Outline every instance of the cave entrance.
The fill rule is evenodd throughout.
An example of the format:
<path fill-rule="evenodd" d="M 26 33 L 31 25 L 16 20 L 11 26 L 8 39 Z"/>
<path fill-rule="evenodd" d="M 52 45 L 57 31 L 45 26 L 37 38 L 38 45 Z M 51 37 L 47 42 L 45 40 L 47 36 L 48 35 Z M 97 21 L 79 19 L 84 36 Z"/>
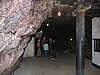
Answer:
<path fill-rule="evenodd" d="M 34 55 L 36 56 L 37 50 L 37 43 L 39 38 L 41 40 L 40 45 L 41 43 L 41 51 L 42 49 L 42 42 L 44 38 L 45 40 L 45 37 L 48 41 L 53 40 L 51 41 L 55 40 L 56 42 L 56 48 L 59 53 L 65 52 L 69 52 L 75 54 L 76 50 L 76 18 L 74 17 L 65 17 L 64 19 L 60 17 L 59 19 L 59 16 L 57 20 L 57 18 L 52 18 L 54 17 L 50 18 L 49 18 L 44 21 L 41 26 L 37 31 L 33 38 L 34 40 L 34 51 L 35 49 L 34 53 L 35 51 Z M 85 38 L 85 49 L 86 53 L 85 51 L 85 56 L 90 59 L 92 59 L 92 40 L 91 42 L 92 38 L 92 18 L 87 16 L 86 17 L 85 22 L 86 20 L 85 27 L 85 35 L 86 33 Z"/>
<path fill-rule="evenodd" d="M 39 38 L 40 40 L 41 38 L 41 49 L 42 47 L 42 43 L 44 39 L 47 39 L 50 45 L 50 41 L 51 43 L 54 39 L 55 43 L 55 49 L 58 54 L 61 53 L 67 52 L 74 53 L 75 55 L 76 45 L 75 46 L 76 38 L 76 28 L 75 17 L 54 17 L 56 18 L 53 17 L 51 18 L 49 18 L 44 21 L 39 29 L 38 28 L 37 35 L 39 35 L 40 33 L 41 37 L 40 36 L 36 36 L 36 45 Z M 37 50 L 37 47 L 36 48 Z"/>

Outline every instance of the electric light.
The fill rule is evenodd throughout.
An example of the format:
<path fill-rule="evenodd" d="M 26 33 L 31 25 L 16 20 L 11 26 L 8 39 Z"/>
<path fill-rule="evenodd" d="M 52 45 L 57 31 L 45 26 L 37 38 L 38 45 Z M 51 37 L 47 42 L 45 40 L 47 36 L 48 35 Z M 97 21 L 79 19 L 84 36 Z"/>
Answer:
<path fill-rule="evenodd" d="M 47 39 L 45 37 L 42 39 Z"/>
<path fill-rule="evenodd" d="M 44 31 L 41 30 L 40 32 L 42 33 Z"/>
<path fill-rule="evenodd" d="M 59 16 L 61 16 L 61 12 L 59 10 L 58 15 Z"/>
<path fill-rule="evenodd" d="M 49 26 L 49 24 L 46 25 Z"/>
<path fill-rule="evenodd" d="M 71 41 L 74 39 L 70 38 L 70 42 Z"/>

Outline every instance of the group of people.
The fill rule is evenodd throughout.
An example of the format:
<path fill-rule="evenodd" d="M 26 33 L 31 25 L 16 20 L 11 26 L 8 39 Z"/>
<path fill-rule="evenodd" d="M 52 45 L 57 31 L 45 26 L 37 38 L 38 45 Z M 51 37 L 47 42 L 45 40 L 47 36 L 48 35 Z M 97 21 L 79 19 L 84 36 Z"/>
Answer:
<path fill-rule="evenodd" d="M 44 56 L 47 60 L 49 56 L 49 52 L 50 54 L 50 55 L 53 61 L 56 57 L 56 53 L 55 46 L 55 40 L 49 39 L 50 40 L 44 39 L 41 41 L 42 40 L 38 39 L 37 46 L 38 50 L 37 48 L 37 56 L 41 56 L 42 55 L 42 51 Z M 42 45 L 41 43 L 42 42 Z"/>

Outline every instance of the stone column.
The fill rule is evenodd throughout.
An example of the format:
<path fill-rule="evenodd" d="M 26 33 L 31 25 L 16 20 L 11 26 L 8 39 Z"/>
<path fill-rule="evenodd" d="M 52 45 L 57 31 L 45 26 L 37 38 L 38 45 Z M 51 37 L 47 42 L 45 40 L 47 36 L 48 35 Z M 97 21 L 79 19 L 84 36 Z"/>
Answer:
<path fill-rule="evenodd" d="M 85 14 L 83 12 L 79 12 L 78 14 L 77 12 L 76 21 L 76 75 L 84 75 L 85 63 Z"/>

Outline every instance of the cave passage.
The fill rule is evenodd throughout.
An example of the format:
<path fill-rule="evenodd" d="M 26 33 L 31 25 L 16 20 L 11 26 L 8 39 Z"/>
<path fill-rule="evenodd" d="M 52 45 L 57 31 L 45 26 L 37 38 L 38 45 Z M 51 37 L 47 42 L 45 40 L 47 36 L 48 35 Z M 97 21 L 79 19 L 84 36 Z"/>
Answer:
<path fill-rule="evenodd" d="M 31 75 L 36 74 L 45 75 L 49 74 L 47 75 L 67 75 L 65 74 L 71 75 L 75 75 L 75 67 L 76 55 L 75 57 L 76 53 L 76 31 L 75 18 L 72 18 L 72 17 L 68 19 L 65 18 L 65 21 L 61 19 L 61 20 L 53 18 L 46 19 L 42 24 L 40 28 L 38 29 L 36 34 L 34 35 L 35 41 L 35 57 L 33 58 L 25 58 L 24 63 L 23 61 L 22 67 L 15 71 L 15 75 L 27 75 L 27 74 Z M 37 43 L 40 38 L 41 42 L 41 47 L 42 45 L 42 41 L 43 39 L 47 39 L 49 43 L 49 39 L 51 39 L 51 38 L 56 41 L 55 49 L 56 51 L 56 59 L 52 60 L 51 56 L 51 52 L 49 50 L 49 54 L 48 59 L 45 59 L 44 56 L 43 51 L 42 51 L 42 55 L 38 57 L 37 54 Z M 93 65 L 92 67 L 91 64 L 91 60 L 86 58 L 85 61 L 86 65 L 85 74 L 88 75 L 95 75 L 93 74 L 99 75 L 99 73 L 100 73 L 98 69 L 94 69 Z M 86 42 L 88 46 L 85 47 L 89 47 L 88 43 L 89 43 L 91 42 Z M 89 57 L 89 55 L 86 55 L 86 57 Z M 90 22 L 91 21 L 87 22 L 90 23 Z M 27 69 L 24 68 L 27 67 Z M 86 39 L 88 40 L 87 37 Z M 40 32 L 40 36 L 39 34 Z M 89 34 L 91 34 L 90 32 Z M 41 49 L 42 50 L 42 46 Z M 92 73 L 91 71 L 92 69 Z"/>
<path fill-rule="evenodd" d="M 92 20 L 95 17 L 100 17 L 100 1 L 98 0 L 72 0 L 67 2 L 64 0 L 0 0 L 0 74 L 3 75 L 9 75 L 17 69 L 15 68 L 19 68 L 24 57 L 34 57 L 34 59 L 37 58 L 36 61 L 38 60 L 37 53 L 38 53 L 37 42 L 39 39 L 40 41 L 40 50 L 42 50 L 42 56 L 44 55 L 43 48 L 43 40 L 47 39 L 47 41 L 49 44 L 50 46 L 50 39 L 52 42 L 55 41 L 55 46 L 49 48 L 54 48 L 55 52 L 55 54 L 59 56 L 62 55 L 61 58 L 63 55 L 67 55 L 67 52 L 70 57 L 70 53 L 73 57 L 71 58 L 75 60 L 76 58 L 76 75 L 84 75 L 85 61 L 85 57 L 89 58 L 90 60 L 92 57 L 92 52 L 93 44 L 92 46 L 93 41 L 91 41 L 92 39 Z M 99 30 L 99 26 L 95 25 L 95 21 L 93 24 L 98 27 L 95 30 L 95 27 L 93 28 L 96 35 L 94 36 L 93 37 L 95 39 L 97 39 L 97 35 L 99 35 Z M 58 71 L 59 70 L 58 68 L 64 69 L 55 64 L 55 65 Z M 99 72 L 94 72 L 94 73 L 98 73 L 94 75 L 98 75 Z M 90 73 L 91 69 L 90 69 L 87 74 Z M 97 21 L 100 19 L 96 18 L 96 22 Z M 49 55 L 51 55 L 51 53 L 49 50 Z M 72 58 L 74 57 L 76 57 L 74 55 L 78 56 L 75 58 Z M 70 62 L 75 62 L 71 60 Z M 42 61 L 40 56 L 39 60 L 40 59 Z M 96 23 L 99 24 L 99 22 Z M 48 57 L 51 58 L 51 56 Z M 67 65 L 69 63 L 68 61 Z M 30 71 L 32 70 L 30 69 L 29 69 Z M 93 73 L 92 74 L 89 75 L 92 75 Z"/>

